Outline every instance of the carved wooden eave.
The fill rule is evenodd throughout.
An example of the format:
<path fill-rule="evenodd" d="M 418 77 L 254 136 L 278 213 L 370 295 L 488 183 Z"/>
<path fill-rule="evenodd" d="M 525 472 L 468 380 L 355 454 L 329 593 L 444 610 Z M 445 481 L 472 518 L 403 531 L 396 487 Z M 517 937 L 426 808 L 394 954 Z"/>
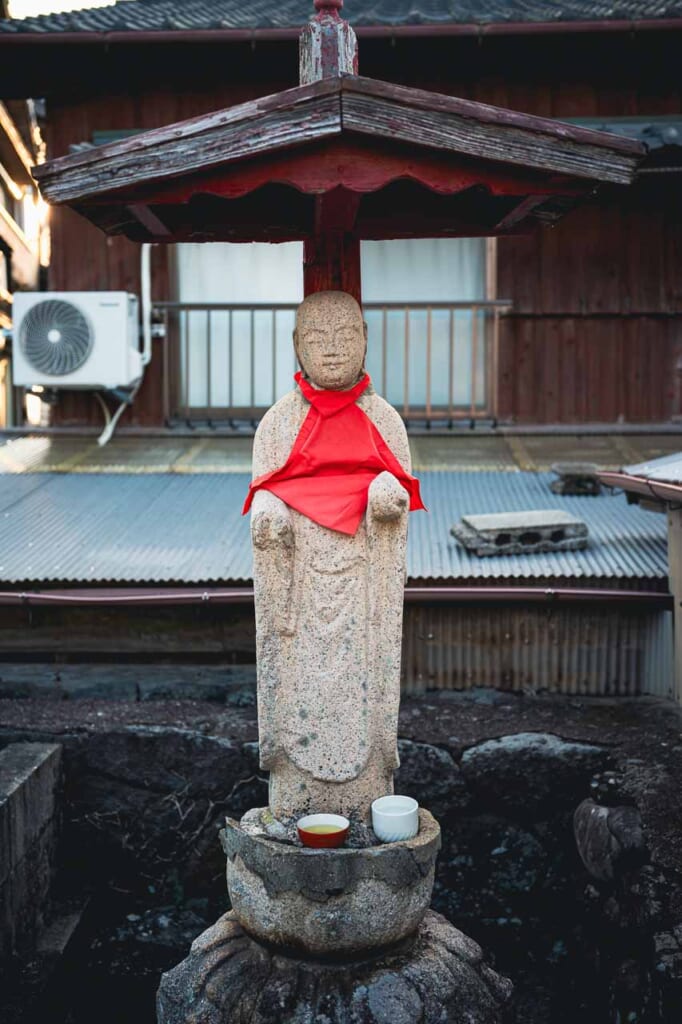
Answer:
<path fill-rule="evenodd" d="M 560 218 L 570 207 L 601 184 L 628 185 L 645 153 L 641 144 L 599 132 L 469 101 L 349 75 L 323 80 L 46 163 L 34 171 L 45 198 L 53 204 L 67 204 L 109 233 L 122 234 L 136 241 L 285 240 L 304 238 L 322 231 L 350 232 L 357 238 L 378 238 L 508 234 Z"/>

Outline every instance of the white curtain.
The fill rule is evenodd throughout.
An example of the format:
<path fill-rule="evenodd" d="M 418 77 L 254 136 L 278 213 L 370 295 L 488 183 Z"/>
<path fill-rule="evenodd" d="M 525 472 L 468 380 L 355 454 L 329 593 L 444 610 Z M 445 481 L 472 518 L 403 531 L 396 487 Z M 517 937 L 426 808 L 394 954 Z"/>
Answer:
<path fill-rule="evenodd" d="M 266 407 L 291 388 L 295 362 L 292 346 L 293 312 L 265 310 L 253 313 L 192 311 L 180 320 L 182 386 L 185 404 L 195 408 Z M 485 239 L 419 239 L 361 243 L 363 303 L 474 302 L 485 298 Z M 177 246 L 178 301 L 199 303 L 297 304 L 303 297 L 303 246 L 301 242 L 280 244 L 183 244 Z M 406 401 L 415 409 L 427 404 L 427 310 L 411 310 L 407 318 L 410 341 L 406 344 L 406 318 L 404 309 L 386 312 L 366 309 L 369 333 L 368 368 L 379 390 L 400 409 Z M 451 314 L 446 310 L 431 311 L 431 345 L 430 402 L 432 406 L 470 405 L 474 378 L 476 405 L 484 399 L 485 334 L 480 314 L 476 360 L 472 358 L 472 314 L 465 310 Z M 385 358 L 381 348 L 386 337 Z"/>
<path fill-rule="evenodd" d="M 478 343 L 473 363 L 473 314 L 467 310 L 449 310 L 431 310 L 430 396 L 426 395 L 429 372 L 427 362 L 428 310 L 411 310 L 407 316 L 403 310 L 382 311 L 367 309 L 366 316 L 369 337 L 367 368 L 384 396 L 398 407 L 426 407 L 428 397 L 433 407 L 470 406 L 472 401 L 472 385 L 475 379 L 475 404 L 480 407 L 484 402 L 485 352 L 483 314 L 477 316 Z M 486 240 L 482 238 L 462 239 L 418 239 L 366 242 L 362 244 L 363 303 L 400 303 L 473 302 L 485 299 L 486 261 Z"/>
<path fill-rule="evenodd" d="M 209 317 L 206 311 L 191 311 L 180 319 L 181 367 L 181 393 L 189 407 L 218 409 L 233 407 L 268 406 L 292 387 L 292 377 L 296 367 L 292 344 L 294 312 L 265 310 L 252 314 L 247 311 L 213 311 Z M 298 304 L 303 298 L 303 243 L 271 244 L 262 243 L 238 244 L 220 243 L 182 244 L 177 246 L 178 301 L 186 303 L 263 304 Z"/>

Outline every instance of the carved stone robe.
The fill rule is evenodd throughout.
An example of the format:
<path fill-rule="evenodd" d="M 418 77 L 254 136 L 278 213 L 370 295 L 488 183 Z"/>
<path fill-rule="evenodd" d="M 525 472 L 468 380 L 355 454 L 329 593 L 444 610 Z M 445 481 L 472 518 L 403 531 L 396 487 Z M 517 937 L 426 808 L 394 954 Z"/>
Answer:
<path fill-rule="evenodd" d="M 372 799 L 392 791 L 393 771 L 397 765 L 397 736 L 407 509 L 392 521 L 378 521 L 372 513 L 378 477 L 369 489 L 369 506 L 354 536 L 323 527 L 288 506 L 269 491 L 258 491 L 253 499 L 254 573 L 257 637 L 259 730 L 262 768 L 270 770 L 270 807 L 275 817 L 284 821 L 308 812 L 335 812 L 367 819 Z M 270 409 L 260 424 L 254 442 L 253 479 L 284 466 L 310 407 L 298 387 Z M 356 402 L 372 421 L 403 468 L 409 473 L 411 461 L 405 428 L 397 412 L 369 388 Z M 256 517 L 263 512 L 275 525 L 264 542 L 257 542 Z"/>

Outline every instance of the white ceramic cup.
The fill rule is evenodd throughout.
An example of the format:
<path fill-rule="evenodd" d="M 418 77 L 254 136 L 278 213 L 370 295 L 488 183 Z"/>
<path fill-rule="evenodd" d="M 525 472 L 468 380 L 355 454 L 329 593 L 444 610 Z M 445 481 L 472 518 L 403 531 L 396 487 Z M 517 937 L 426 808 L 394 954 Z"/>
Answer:
<path fill-rule="evenodd" d="M 419 806 L 416 800 L 410 797 L 397 795 L 390 795 L 379 798 L 372 803 L 371 808 L 373 830 L 380 841 L 388 843 L 407 840 L 416 836 L 419 829 L 419 818 L 418 814 Z"/>

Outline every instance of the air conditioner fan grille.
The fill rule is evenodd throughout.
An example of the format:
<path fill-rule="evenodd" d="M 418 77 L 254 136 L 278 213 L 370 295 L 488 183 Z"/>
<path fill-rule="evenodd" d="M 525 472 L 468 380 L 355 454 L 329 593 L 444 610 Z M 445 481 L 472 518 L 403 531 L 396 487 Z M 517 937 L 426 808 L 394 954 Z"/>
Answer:
<path fill-rule="evenodd" d="M 46 299 L 31 307 L 23 317 L 20 330 L 20 344 L 26 359 L 37 372 L 52 376 L 63 376 L 72 373 L 84 364 L 92 351 L 94 337 L 90 324 L 81 310 L 71 303 L 57 299 Z"/>

